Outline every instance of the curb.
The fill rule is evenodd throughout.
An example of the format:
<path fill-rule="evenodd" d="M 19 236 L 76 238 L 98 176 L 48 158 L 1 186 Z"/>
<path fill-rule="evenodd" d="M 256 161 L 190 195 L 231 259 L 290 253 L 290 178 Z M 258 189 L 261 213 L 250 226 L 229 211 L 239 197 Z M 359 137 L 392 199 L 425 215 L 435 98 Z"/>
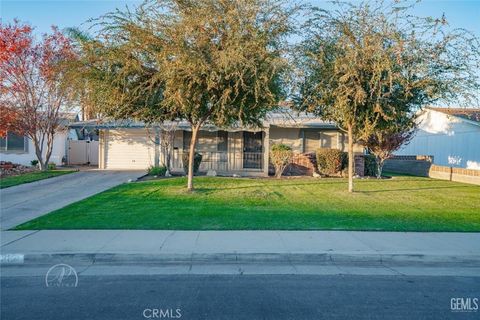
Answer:
<path fill-rule="evenodd" d="M 393 253 L 375 254 L 351 253 L 326 253 L 210 253 L 176 254 L 110 253 L 29 253 L 25 254 L 19 253 L 0 255 L 0 265 L 50 264 L 62 262 L 95 264 L 174 264 L 197 263 L 227 264 L 232 263 L 280 263 L 315 264 L 333 264 L 344 265 L 348 264 L 377 265 L 385 264 L 392 265 L 422 264 L 427 265 L 444 264 L 468 266 L 480 266 L 480 255 L 457 256 L 445 255 L 410 254 L 397 254 Z"/>

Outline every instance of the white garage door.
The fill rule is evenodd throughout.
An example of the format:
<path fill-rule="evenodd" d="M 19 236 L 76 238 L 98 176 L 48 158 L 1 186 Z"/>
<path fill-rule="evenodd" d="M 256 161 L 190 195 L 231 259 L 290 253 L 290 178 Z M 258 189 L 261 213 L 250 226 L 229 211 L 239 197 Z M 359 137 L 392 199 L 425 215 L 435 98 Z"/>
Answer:
<path fill-rule="evenodd" d="M 105 169 L 145 169 L 152 165 L 154 160 L 154 144 L 149 137 L 147 131 L 142 129 L 125 129 L 121 130 L 110 130 L 106 132 Z"/>

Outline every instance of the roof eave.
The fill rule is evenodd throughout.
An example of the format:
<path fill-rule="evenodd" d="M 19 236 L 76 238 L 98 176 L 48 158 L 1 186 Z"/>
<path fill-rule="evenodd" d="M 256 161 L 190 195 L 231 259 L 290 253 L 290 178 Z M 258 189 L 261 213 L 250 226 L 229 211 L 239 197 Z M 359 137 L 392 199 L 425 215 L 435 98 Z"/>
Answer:
<path fill-rule="evenodd" d="M 472 120 L 462 117 L 452 114 L 447 113 L 440 110 L 436 110 L 435 108 L 425 108 L 426 111 L 432 111 L 436 112 L 441 113 L 448 116 L 453 117 L 464 122 L 477 126 L 480 126 L 480 122 Z"/>

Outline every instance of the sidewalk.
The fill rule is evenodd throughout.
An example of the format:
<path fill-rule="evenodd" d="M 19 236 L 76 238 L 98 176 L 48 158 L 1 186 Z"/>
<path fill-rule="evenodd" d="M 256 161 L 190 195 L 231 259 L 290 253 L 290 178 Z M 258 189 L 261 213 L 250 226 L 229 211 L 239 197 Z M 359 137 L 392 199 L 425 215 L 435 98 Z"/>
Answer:
<path fill-rule="evenodd" d="M 296 261 L 321 263 L 326 262 L 338 263 L 342 262 L 397 263 L 448 263 L 480 265 L 480 233 L 431 233 L 332 231 L 153 231 L 131 230 L 94 230 L 46 231 L 2 231 L 0 235 L 2 263 L 49 263 L 53 261 L 76 260 L 87 262 L 116 262 L 120 263 L 201 261 L 212 262 L 256 261 L 263 262 L 287 262 Z"/>

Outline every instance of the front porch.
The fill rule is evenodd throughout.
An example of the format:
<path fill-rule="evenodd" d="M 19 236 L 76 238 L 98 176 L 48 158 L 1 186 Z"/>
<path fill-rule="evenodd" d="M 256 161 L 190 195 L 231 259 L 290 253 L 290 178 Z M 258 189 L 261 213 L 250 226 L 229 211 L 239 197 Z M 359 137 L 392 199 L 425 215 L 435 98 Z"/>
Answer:
<path fill-rule="evenodd" d="M 199 170 L 200 173 L 206 173 L 209 171 L 214 171 L 219 175 L 230 175 L 237 174 L 243 176 L 268 176 L 268 131 L 237 131 L 233 132 L 221 131 L 201 131 L 196 148 L 196 152 L 202 154 L 202 161 Z M 188 153 L 188 149 L 190 144 L 191 132 L 181 130 L 176 135 L 171 165 L 173 173 L 184 173 L 183 160 L 184 154 Z"/>

